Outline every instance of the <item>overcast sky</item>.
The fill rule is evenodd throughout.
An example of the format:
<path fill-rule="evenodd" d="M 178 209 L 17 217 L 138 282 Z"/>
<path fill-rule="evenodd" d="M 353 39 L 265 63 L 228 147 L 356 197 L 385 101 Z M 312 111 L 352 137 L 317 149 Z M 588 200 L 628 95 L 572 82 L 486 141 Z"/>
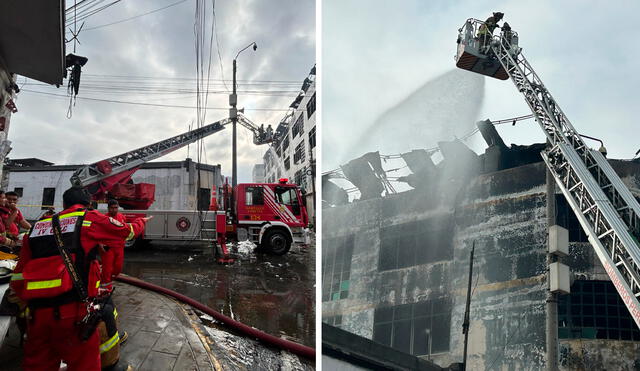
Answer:
<path fill-rule="evenodd" d="M 372 133 L 365 132 L 380 116 L 430 81 L 455 68 L 454 60 L 457 32 L 467 18 L 485 19 L 494 11 L 504 12 L 506 21 L 520 34 L 520 44 L 526 57 L 578 131 L 585 134 L 603 139 L 611 158 L 631 158 L 640 147 L 636 134 L 640 127 L 637 121 L 640 114 L 638 64 L 639 59 L 637 16 L 640 12 L 640 2 L 628 0 L 612 2 L 587 0 L 561 1 L 482 1 L 413 0 L 391 1 L 324 0 L 322 13 L 323 124 L 323 170 L 329 170 L 373 148 L 362 148 L 359 143 Z M 531 113 L 512 82 L 485 78 L 483 100 L 475 120 L 488 118 L 497 120 Z M 501 125 L 498 129 L 506 143 L 527 144 L 544 141 L 545 137 L 535 121 L 529 120 L 515 125 Z M 468 143 L 479 154 L 486 148 L 479 134 Z M 398 137 L 392 129 L 383 141 L 408 141 L 415 139 Z M 456 105 L 447 104 L 442 108 L 455 112 Z M 403 126 L 403 120 L 400 116 L 394 125 Z M 470 91 L 469 99 L 478 99 Z M 443 96 L 450 95 L 450 91 L 442 91 Z M 413 149 L 408 143 L 406 151 Z"/>
<path fill-rule="evenodd" d="M 196 0 L 191 0 L 133 20 L 91 30 L 96 27 L 146 13 L 173 3 L 178 0 L 123 0 L 118 3 L 86 19 L 85 30 L 80 33 L 76 54 L 88 57 L 89 61 L 83 69 L 79 96 L 122 101 L 191 106 L 196 106 L 195 94 L 160 94 L 153 89 L 168 88 L 195 89 L 195 83 L 184 80 L 169 80 L 165 78 L 196 78 L 194 25 Z M 37 90 L 60 95 L 66 94 L 66 88 L 45 87 L 26 84 L 17 99 L 18 112 L 12 116 L 9 139 L 13 141 L 10 158 L 36 157 L 58 164 L 90 163 L 167 138 L 188 130 L 189 125 L 196 122 L 196 109 L 155 107 L 77 100 L 71 120 L 66 118 L 68 99 L 32 93 L 25 90 Z M 266 85 L 239 86 L 239 90 L 258 91 L 260 95 L 239 94 L 239 107 L 246 107 L 246 116 L 257 123 L 277 125 L 315 62 L 315 2 L 311 0 L 239 0 L 216 2 L 216 19 L 224 78 L 230 80 L 232 76 L 232 61 L 238 51 L 253 41 L 258 43 L 257 51 L 245 50 L 238 59 L 238 80 L 279 82 Z M 231 175 L 231 126 L 221 132 L 204 139 L 207 164 L 221 164 L 224 174 Z M 239 126 L 238 168 L 240 181 L 250 181 L 253 164 L 260 163 L 267 146 L 253 146 L 249 131 Z M 209 95 L 208 106 L 222 108 L 208 111 L 205 122 L 209 123 L 228 117 L 228 95 L 224 86 L 217 81 L 209 90 L 223 93 Z M 114 84 L 136 86 L 140 80 L 152 90 L 148 92 L 93 92 L 83 88 L 83 83 L 109 87 Z M 212 79 L 222 79 L 215 39 L 210 72 Z M 160 160 L 183 160 L 188 156 L 186 148 L 165 156 Z M 144 76 L 155 79 L 107 78 L 92 75 Z M 208 23 L 212 20 L 211 1 L 207 1 Z M 188 155 L 196 160 L 193 144 Z M 204 42 L 209 45 L 210 25 Z M 68 43 L 67 52 L 73 52 L 73 43 Z M 25 79 L 20 77 L 17 84 L 21 86 Z M 67 8 L 74 4 L 72 0 L 67 0 Z"/>

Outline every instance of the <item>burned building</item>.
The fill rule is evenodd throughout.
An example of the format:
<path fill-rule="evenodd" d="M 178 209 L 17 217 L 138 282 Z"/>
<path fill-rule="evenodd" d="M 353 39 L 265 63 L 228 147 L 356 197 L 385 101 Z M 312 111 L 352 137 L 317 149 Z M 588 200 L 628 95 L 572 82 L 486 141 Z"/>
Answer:
<path fill-rule="evenodd" d="M 299 94 L 290 105 L 290 110 L 275 128 L 273 141 L 263 156 L 264 174 L 264 182 L 269 183 L 277 183 L 280 179 L 285 178 L 301 187 L 305 194 L 304 198 L 311 223 L 315 225 L 315 193 L 316 135 L 316 69 L 315 64 L 303 82 Z"/>
<path fill-rule="evenodd" d="M 479 157 L 459 141 L 438 143 L 443 160 L 436 165 L 426 159 L 423 152 L 410 153 L 405 160 L 414 173 L 403 179 L 415 188 L 405 192 L 360 200 L 323 209 L 322 302 L 324 322 L 404 352 L 426 358 L 430 351 L 432 360 L 443 367 L 462 361 L 463 347 L 462 325 L 464 316 L 471 247 L 475 244 L 475 252 L 470 317 L 468 369 L 541 369 L 545 368 L 547 268 L 546 258 L 548 237 L 547 202 L 556 202 L 556 223 L 569 230 L 569 255 L 563 260 L 571 269 L 571 294 L 558 296 L 559 365 L 561 369 L 635 369 L 640 366 L 640 333 L 586 238 L 575 216 L 560 193 L 548 200 L 545 187 L 546 168 L 539 154 L 544 144 L 528 146 L 506 146 L 490 123 L 478 124 L 488 147 Z M 611 164 L 633 194 L 640 194 L 640 161 L 609 160 Z"/>

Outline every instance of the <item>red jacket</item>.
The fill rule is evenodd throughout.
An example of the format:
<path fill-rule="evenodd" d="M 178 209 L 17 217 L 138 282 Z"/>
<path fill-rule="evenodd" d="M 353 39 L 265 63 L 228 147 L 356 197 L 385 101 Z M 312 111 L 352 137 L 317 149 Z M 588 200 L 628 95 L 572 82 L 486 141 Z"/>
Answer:
<path fill-rule="evenodd" d="M 116 245 L 109 245 L 105 247 L 106 251 L 100 253 L 102 265 L 101 282 L 101 287 L 108 289 L 111 289 L 112 282 L 115 277 L 119 275 L 122 269 L 124 258 L 124 249 L 125 241 L 123 241 Z M 114 219 L 124 224 L 126 223 L 126 218 L 122 213 L 117 213 Z M 109 214 L 104 214 L 108 217 L 109 217 Z"/>
<path fill-rule="evenodd" d="M 139 235 L 144 231 L 145 223 L 145 219 L 138 219 L 131 223 L 122 223 L 114 219 L 104 215 L 95 210 L 88 210 L 85 215 L 80 234 L 80 243 L 82 248 L 87 256 L 94 252 L 99 244 L 110 245 L 116 245 L 123 244 L 125 239 L 129 238 L 133 238 Z M 22 274 L 24 267 L 32 260 L 32 253 L 29 242 L 29 236 L 38 227 L 38 223 L 50 223 L 51 218 L 40 220 L 32 229 L 32 232 L 24 237 L 20 257 L 12 278 L 11 286 L 19 297 L 24 301 L 25 286 Z M 90 296 L 96 292 L 100 275 L 99 268 L 97 272 L 94 272 L 92 267 L 87 285 Z M 77 204 L 65 210 L 60 213 L 61 219 L 64 215 L 79 211 L 84 210 L 84 206 Z M 40 228 L 39 231 L 47 234 L 47 225 L 43 224 L 45 228 Z"/>

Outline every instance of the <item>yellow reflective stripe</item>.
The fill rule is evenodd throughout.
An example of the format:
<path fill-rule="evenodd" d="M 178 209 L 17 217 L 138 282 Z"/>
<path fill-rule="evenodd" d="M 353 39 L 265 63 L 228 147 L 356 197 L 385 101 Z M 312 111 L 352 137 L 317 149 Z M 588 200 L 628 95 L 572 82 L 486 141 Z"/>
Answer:
<path fill-rule="evenodd" d="M 127 241 L 133 239 L 134 235 L 135 236 L 132 224 L 129 224 L 130 229 L 130 233 L 126 239 Z"/>
<path fill-rule="evenodd" d="M 28 318 L 30 313 L 30 311 L 29 307 L 26 307 L 23 311 L 19 312 L 18 317 L 23 318 Z"/>
<path fill-rule="evenodd" d="M 60 219 L 62 219 L 70 217 L 83 215 L 87 212 L 85 211 L 76 211 L 78 212 L 74 212 L 66 214 L 60 216 Z M 50 221 L 53 219 L 51 218 L 48 218 L 39 220 L 40 221 Z"/>
<path fill-rule="evenodd" d="M 95 286 L 97 289 L 100 285 L 100 281 L 99 280 L 96 282 L 96 286 Z"/>
<path fill-rule="evenodd" d="M 116 308 L 114 307 L 113 315 L 114 313 L 114 319 L 118 317 L 118 314 Z"/>
<path fill-rule="evenodd" d="M 12 276 L 11 281 L 18 280 L 22 280 L 24 279 L 22 273 L 13 273 Z"/>
<path fill-rule="evenodd" d="M 27 285 L 26 289 L 29 290 L 41 289 L 45 289 L 62 286 L 61 285 L 61 279 L 53 279 L 55 280 L 37 281 L 28 282 Z"/>
<path fill-rule="evenodd" d="M 88 227 L 91 226 L 92 222 L 90 221 L 83 221 L 82 226 Z"/>
<path fill-rule="evenodd" d="M 105 342 L 100 345 L 100 352 L 101 354 L 107 352 L 117 344 L 120 338 L 119 337 L 119 333 L 116 331 L 115 335 Z"/>

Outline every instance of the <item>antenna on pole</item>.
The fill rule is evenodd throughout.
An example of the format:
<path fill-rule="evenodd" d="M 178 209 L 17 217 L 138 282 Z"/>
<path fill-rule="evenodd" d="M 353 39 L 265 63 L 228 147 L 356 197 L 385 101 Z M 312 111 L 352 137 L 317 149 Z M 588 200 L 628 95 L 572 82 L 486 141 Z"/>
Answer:
<path fill-rule="evenodd" d="M 470 306 L 471 294 L 472 276 L 474 255 L 475 245 L 475 241 L 473 241 L 470 257 L 468 286 L 466 304 L 463 323 L 462 325 L 463 329 L 462 331 L 464 335 L 464 340 L 463 363 L 463 371 L 466 371 L 467 359 L 468 336 L 469 330 L 469 318 Z"/>

